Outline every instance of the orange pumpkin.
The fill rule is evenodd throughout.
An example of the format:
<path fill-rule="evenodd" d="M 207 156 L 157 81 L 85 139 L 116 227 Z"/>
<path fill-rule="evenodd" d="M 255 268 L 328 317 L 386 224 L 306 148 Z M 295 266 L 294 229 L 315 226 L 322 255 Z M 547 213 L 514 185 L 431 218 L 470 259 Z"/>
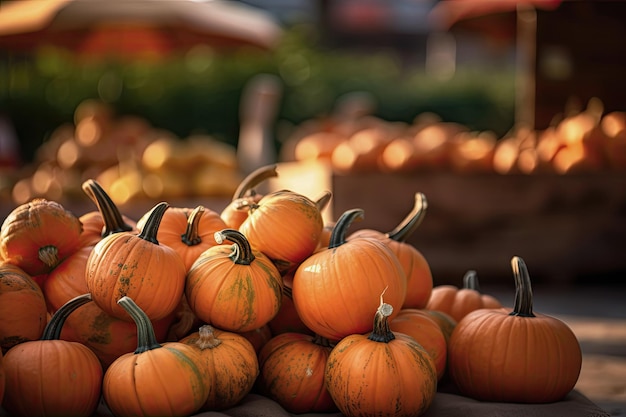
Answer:
<path fill-rule="evenodd" d="M 274 336 L 283 333 L 297 333 L 313 335 L 313 333 L 302 321 L 298 314 L 293 301 L 292 290 L 294 273 L 292 272 L 284 276 L 283 277 L 283 295 L 280 309 L 276 316 L 268 323 L 269 328 Z"/>
<path fill-rule="evenodd" d="M 379 239 L 389 246 L 397 257 L 405 272 L 407 279 L 407 293 L 403 307 L 420 309 L 425 307 L 431 295 L 433 287 L 433 280 L 430 266 L 424 255 L 414 246 L 406 241 L 420 225 L 427 209 L 427 201 L 424 193 L 416 193 L 413 209 L 395 229 L 387 233 L 371 229 L 365 229 L 357 230 L 349 236 L 348 240 L 360 237 L 370 237 Z"/>
<path fill-rule="evenodd" d="M 89 256 L 86 267 L 86 282 L 96 304 L 109 315 L 124 320 L 131 321 L 129 315 L 117 304 L 117 300 L 123 296 L 128 296 L 136 302 L 152 320 L 163 319 L 172 313 L 179 305 L 184 290 L 186 269 L 181 258 L 175 250 L 165 245 L 160 245 L 156 237 L 164 213 L 170 205 L 163 202 L 158 204 L 150 211 L 150 215 L 140 233 L 125 232 L 115 233 L 105 237 L 95 245 Z"/>
<path fill-rule="evenodd" d="M 242 400 L 252 389 L 259 373 L 259 366 L 256 352 L 252 344 L 244 337 L 238 334 L 217 329 L 209 325 L 203 325 L 195 332 L 180 340 L 180 342 L 189 345 L 198 351 L 202 359 L 201 368 L 206 374 L 210 382 L 209 395 L 202 409 L 207 411 L 222 410 L 234 406 Z"/>
<path fill-rule="evenodd" d="M 267 342 L 259 354 L 259 360 L 260 372 L 258 384 L 261 393 L 275 401 L 289 412 L 298 414 L 313 412 L 331 412 L 337 409 L 325 385 L 324 373 L 328 357 L 332 349 L 332 345 L 327 339 L 314 335 L 291 332 L 287 332 L 275 336 Z"/>
<path fill-rule="evenodd" d="M 209 381 L 203 367 L 203 361 L 199 353 L 191 346 L 178 342 L 158 343 L 149 318 L 145 313 L 131 298 L 124 296 L 117 301 L 135 322 L 137 327 L 137 347 L 135 351 L 122 355 L 109 366 L 104 375 L 102 386 L 102 396 L 114 416 L 151 416 L 158 417 L 191 415 L 198 411 L 207 400 L 209 393 Z"/>
<path fill-rule="evenodd" d="M 457 321 L 448 314 L 441 311 L 425 309 L 420 310 L 425 313 L 435 321 L 440 327 L 444 335 L 447 343 L 448 342 L 455 327 L 456 327 Z"/>
<path fill-rule="evenodd" d="M 422 415 L 430 407 L 437 390 L 437 374 L 435 364 L 430 354 L 409 335 L 392 332 L 389 326 L 389 320 L 394 308 L 382 301 L 376 312 L 372 331 L 368 334 L 354 334 L 346 337 L 337 343 L 329 355 L 325 371 L 326 386 L 333 400 L 341 412 L 346 415 L 369 415 L 403 417 L 413 417 Z"/>
<path fill-rule="evenodd" d="M 238 229 L 241 224 L 248 216 L 250 209 L 259 202 L 263 195 L 256 192 L 254 188 L 265 180 L 278 176 L 276 163 L 271 165 L 263 166 L 255 170 L 246 176 L 236 189 L 230 203 L 221 211 L 220 216 L 228 228 Z"/>
<path fill-rule="evenodd" d="M 70 255 L 80 247 L 80 239 L 82 231 L 82 225 L 78 217 L 66 209 L 59 203 L 40 198 L 36 198 L 15 208 L 5 219 L 0 230 L 0 258 L 19 267 L 32 276 L 44 274 L 49 272 L 64 259 Z"/>
<path fill-rule="evenodd" d="M 19 343 L 40 338 L 47 323 L 47 315 L 46 302 L 42 290 L 28 274 L 19 267 L 4 261 L 0 261 L 0 318 L 0 348 L 4 351 Z"/>
<path fill-rule="evenodd" d="M 317 246 L 323 227 L 323 219 L 318 204 L 304 195 L 286 190 L 281 190 L 265 195 L 257 204 L 253 206 L 248 216 L 240 226 L 238 230 L 247 238 L 251 246 L 267 255 L 277 266 L 282 274 L 292 269 L 314 252 Z"/>
<path fill-rule="evenodd" d="M 80 305 L 91 301 L 89 293 L 71 300 L 53 315 L 40 340 L 35 340 L 21 343 L 8 350 L 3 360 L 7 383 L 3 406 L 10 415 L 18 417 L 43 416 L 91 416 L 95 411 L 100 400 L 101 384 L 103 373 L 102 368 L 95 354 L 87 347 L 79 343 L 59 340 L 60 334 L 65 318 Z"/>
<path fill-rule="evenodd" d="M 445 373 L 447 361 L 447 343 L 446 338 L 439 324 L 427 313 L 422 310 L 417 309 L 403 308 L 398 314 L 389 324 L 392 331 L 397 332 L 404 333 L 414 338 L 433 358 L 437 373 L 438 380 L 441 380 Z"/>
<path fill-rule="evenodd" d="M 232 229 L 225 229 L 215 234 L 215 238 L 219 245 L 207 249 L 196 261 L 187 274 L 185 293 L 191 309 L 204 322 L 226 331 L 243 332 L 259 328 L 265 325 L 278 313 L 282 299 L 282 279 L 278 270 L 269 258 L 259 251 L 252 248 L 244 235 L 239 231 Z M 227 240 L 234 244 L 222 244 Z"/>
<path fill-rule="evenodd" d="M 475 270 L 468 270 L 463 278 L 463 287 L 461 288 L 451 285 L 441 285 L 434 287 L 430 298 L 425 309 L 441 311 L 448 314 L 457 322 L 470 312 L 482 308 L 498 308 L 502 306 L 498 299 L 490 295 L 481 293 L 477 275 Z"/>
<path fill-rule="evenodd" d="M 300 263 L 294 274 L 292 292 L 295 308 L 302 322 L 312 331 L 332 341 L 336 341 L 351 334 L 367 332 L 371 327 L 371 312 L 376 310 L 376 299 L 385 289 L 389 301 L 402 306 L 406 293 L 406 276 L 398 260 L 389 247 L 378 239 L 366 238 L 345 239 L 347 230 L 354 220 L 362 218 L 363 209 L 352 209 L 344 212 L 338 220 L 332 234 L 328 248 L 316 252 Z"/>
<path fill-rule="evenodd" d="M 532 403 L 543 403 L 559 401 L 575 387 L 581 369 L 582 359 L 581 348 L 574 333 L 565 323 L 556 318 L 534 312 L 530 277 L 524 261 L 518 257 L 513 257 L 512 262 L 516 291 L 513 308 L 485 309 L 475 310 L 459 321 L 450 339 L 448 371 L 451 379 L 463 395 L 485 401 Z"/>
<path fill-rule="evenodd" d="M 226 228 L 227 226 L 218 213 L 203 206 L 199 205 L 193 209 L 185 207 L 170 207 L 164 214 L 157 233 L 157 239 L 159 243 L 170 247 L 176 251 L 181 257 L 185 265 L 187 271 L 193 263 L 202 252 L 212 246 L 217 245 L 213 237 L 215 233 Z M 148 218 L 148 213 L 137 222 L 139 228 L 142 228 Z"/>
<path fill-rule="evenodd" d="M 236 332 L 248 340 L 252 344 L 257 355 L 263 347 L 273 336 L 270 327 L 266 324 L 256 329 L 240 332 Z"/>

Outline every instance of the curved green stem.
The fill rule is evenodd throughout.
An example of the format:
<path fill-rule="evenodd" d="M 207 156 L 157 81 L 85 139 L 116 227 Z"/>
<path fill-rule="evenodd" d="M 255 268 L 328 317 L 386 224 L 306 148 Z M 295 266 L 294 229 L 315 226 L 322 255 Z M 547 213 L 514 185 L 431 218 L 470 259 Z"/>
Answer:
<path fill-rule="evenodd" d="M 165 202 L 160 202 L 152 208 L 146 221 L 138 237 L 151 242 L 158 245 L 157 235 L 160 224 L 165 211 L 169 208 L 169 204 Z"/>
<path fill-rule="evenodd" d="M 119 299 L 117 303 L 127 311 L 137 326 L 137 347 L 134 353 L 137 354 L 162 347 L 160 343 L 157 340 L 152 323 L 143 310 L 128 296 L 124 296 Z"/>
<path fill-rule="evenodd" d="M 361 221 L 364 217 L 364 210 L 359 208 L 351 209 L 344 212 L 337 221 L 333 229 L 329 240 L 329 244 L 328 248 L 331 249 L 340 246 L 346 242 L 347 231 L 351 224 L 355 221 Z"/>
<path fill-rule="evenodd" d="M 408 239 L 415 231 L 423 221 L 428 206 L 426 198 L 424 194 L 418 191 L 415 195 L 415 199 L 413 208 L 401 223 L 391 231 L 386 234 L 392 240 L 400 242 L 406 242 Z"/>
<path fill-rule="evenodd" d="M 258 168 L 246 176 L 236 189 L 233 195 L 232 201 L 242 198 L 248 193 L 256 186 L 265 180 L 274 177 L 278 176 L 276 164 L 272 164 Z"/>
<path fill-rule="evenodd" d="M 514 256 L 511 261 L 515 282 L 516 292 L 515 294 L 514 307 L 510 315 L 525 317 L 535 317 L 533 310 L 533 297 L 530 277 L 525 262 L 520 257 Z"/>
<path fill-rule="evenodd" d="M 41 340 L 56 340 L 60 339 L 62 328 L 69 315 L 79 307 L 92 300 L 91 293 L 87 293 L 75 297 L 71 299 L 64 304 L 54 313 L 44 329 Z"/>
<path fill-rule="evenodd" d="M 82 183 L 82 189 L 87 195 L 96 205 L 104 221 L 104 227 L 101 236 L 104 237 L 114 233 L 121 232 L 132 231 L 133 227 L 127 223 L 125 221 L 117 206 L 113 202 L 110 197 L 96 181 L 92 179 L 89 179 Z"/>
<path fill-rule="evenodd" d="M 475 270 L 468 270 L 465 274 L 463 278 L 463 288 L 467 289 L 471 289 L 476 291 L 480 291 L 480 288 L 477 273 Z"/>
<path fill-rule="evenodd" d="M 233 251 L 229 258 L 235 263 L 242 265 L 249 265 L 254 261 L 255 257 L 249 242 L 243 234 L 237 230 L 233 229 L 224 229 L 214 234 L 215 241 L 219 244 L 223 244 L 227 240 L 233 242 Z"/>
<path fill-rule="evenodd" d="M 193 246 L 201 243 L 202 241 L 201 237 L 199 236 L 198 229 L 201 217 L 204 213 L 205 209 L 203 206 L 199 205 L 192 211 L 188 218 L 187 223 L 186 229 L 185 233 L 181 235 L 182 242 L 189 246 Z"/>

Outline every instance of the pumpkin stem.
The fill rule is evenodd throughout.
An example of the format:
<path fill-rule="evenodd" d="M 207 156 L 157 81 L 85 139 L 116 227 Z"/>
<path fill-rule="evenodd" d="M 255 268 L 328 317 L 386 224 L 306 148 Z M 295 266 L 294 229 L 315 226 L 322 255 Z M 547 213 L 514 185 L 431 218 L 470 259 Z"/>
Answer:
<path fill-rule="evenodd" d="M 425 216 L 426 210 L 428 206 L 426 198 L 424 194 L 418 191 L 415 195 L 415 199 L 413 208 L 401 223 L 391 231 L 386 234 L 392 240 L 400 242 L 406 242 L 408 238 L 412 235 L 422 222 Z"/>
<path fill-rule="evenodd" d="M 232 201 L 242 198 L 246 196 L 246 194 L 252 193 L 253 196 L 254 194 L 253 186 L 254 187 L 259 184 L 263 181 L 272 177 L 279 176 L 276 170 L 277 166 L 276 164 L 270 164 L 272 165 L 263 166 L 255 170 L 246 176 L 236 189 L 233 195 Z"/>
<path fill-rule="evenodd" d="M 152 323 L 143 310 L 128 296 L 122 296 L 116 303 L 125 309 L 136 324 L 137 328 L 137 347 L 134 353 L 138 354 L 161 347 L 157 340 Z"/>
<path fill-rule="evenodd" d="M 375 314 L 373 326 L 373 330 L 368 337 L 368 339 L 377 342 L 388 343 L 396 338 L 390 327 L 388 318 L 393 312 L 393 306 L 383 302 L 383 296 L 387 289 L 386 287 L 380 297 L 380 304 Z"/>
<path fill-rule="evenodd" d="M 118 208 L 111 199 L 98 182 L 92 179 L 87 179 L 82 185 L 82 189 L 87 195 L 96 205 L 104 221 L 104 226 L 101 236 L 104 237 L 114 233 L 132 231 L 133 227 L 125 222 L 123 217 Z"/>
<path fill-rule="evenodd" d="M 42 247 L 38 251 L 38 259 L 42 262 L 49 268 L 53 268 L 57 266 L 60 262 L 58 254 L 58 248 L 53 245 L 47 245 Z"/>
<path fill-rule="evenodd" d="M 216 337 L 213 326 L 208 325 L 204 325 L 200 327 L 198 332 L 199 336 L 195 343 L 198 348 L 202 350 L 207 349 L 211 349 L 216 347 L 220 345 L 222 341 Z"/>
<path fill-rule="evenodd" d="M 329 241 L 329 245 L 328 248 L 331 249 L 340 246 L 346 242 L 347 231 L 349 227 L 353 221 L 361 221 L 364 217 L 364 210 L 359 208 L 351 209 L 344 212 L 337 221 L 334 227 L 333 227 Z"/>
<path fill-rule="evenodd" d="M 467 289 L 471 289 L 476 291 L 480 291 L 480 288 L 477 273 L 475 270 L 468 270 L 465 274 L 463 278 L 463 288 Z"/>
<path fill-rule="evenodd" d="M 515 282 L 516 289 L 514 307 L 510 315 L 514 316 L 529 317 L 535 317 L 533 310 L 533 297 L 530 278 L 525 262 L 520 257 L 514 256 L 511 261 Z"/>
<path fill-rule="evenodd" d="M 182 242 L 189 246 L 193 246 L 201 243 L 202 241 L 201 237 L 199 236 L 198 229 L 201 218 L 205 210 L 204 206 L 199 205 L 192 211 L 188 218 L 187 223 L 186 229 L 185 233 L 181 235 Z"/>
<path fill-rule="evenodd" d="M 322 212 L 328 205 L 332 197 L 332 192 L 328 191 L 324 191 L 322 195 L 316 200 L 315 199 L 315 204 L 317 207 L 318 211 Z"/>
<path fill-rule="evenodd" d="M 334 345 L 330 340 L 324 337 L 317 334 L 315 334 L 312 342 L 320 346 L 325 347 L 333 347 Z"/>
<path fill-rule="evenodd" d="M 157 234 L 162 218 L 165 212 L 169 208 L 169 204 L 165 202 L 160 202 L 152 208 L 139 236 L 141 238 L 148 241 L 158 245 Z"/>
<path fill-rule="evenodd" d="M 224 229 L 215 233 L 214 236 L 215 240 L 218 244 L 222 244 L 227 240 L 233 242 L 233 251 L 230 256 L 230 258 L 234 263 L 242 265 L 249 265 L 254 261 L 255 257 L 249 242 L 243 234 L 237 230 L 233 229 Z"/>
<path fill-rule="evenodd" d="M 75 297 L 69 300 L 64 304 L 54 313 L 44 329 L 41 340 L 56 340 L 60 339 L 62 328 L 67 318 L 74 310 L 92 300 L 91 293 L 87 293 Z"/>

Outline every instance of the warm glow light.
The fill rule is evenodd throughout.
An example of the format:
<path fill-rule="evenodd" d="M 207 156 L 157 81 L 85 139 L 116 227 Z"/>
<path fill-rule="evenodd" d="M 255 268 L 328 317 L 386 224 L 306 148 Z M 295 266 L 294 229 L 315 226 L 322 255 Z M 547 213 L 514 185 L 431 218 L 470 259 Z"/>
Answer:
<path fill-rule="evenodd" d="M 12 192 L 12 197 L 14 202 L 19 205 L 26 203 L 32 199 L 33 195 L 30 186 L 30 179 L 26 178 L 27 179 L 22 179 L 16 182 L 13 187 Z"/>
<path fill-rule="evenodd" d="M 62 144 L 60 146 L 57 152 L 57 162 L 61 168 L 69 168 L 73 166 L 77 161 L 79 157 L 79 149 L 77 143 L 72 139 L 68 139 Z"/>
<path fill-rule="evenodd" d="M 91 146 L 98 142 L 100 140 L 102 133 L 102 128 L 93 117 L 89 117 L 81 120 L 76 126 L 75 130 L 76 140 L 79 144 L 86 147 Z"/>

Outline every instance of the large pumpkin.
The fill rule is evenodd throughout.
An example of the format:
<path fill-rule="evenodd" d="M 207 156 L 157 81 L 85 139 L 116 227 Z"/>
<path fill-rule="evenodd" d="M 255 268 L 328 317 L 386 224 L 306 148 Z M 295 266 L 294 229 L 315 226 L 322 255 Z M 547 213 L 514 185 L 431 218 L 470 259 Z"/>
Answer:
<path fill-rule="evenodd" d="M 215 237 L 219 244 L 208 249 L 200 255 L 187 274 L 185 293 L 190 307 L 201 320 L 223 330 L 235 332 L 243 332 L 257 329 L 267 324 L 279 311 L 282 299 L 282 279 L 279 271 L 269 258 L 251 246 L 243 234 L 235 229 L 225 229 L 216 233 Z M 222 244 L 228 240 L 234 244 Z"/>
<path fill-rule="evenodd" d="M 14 208 L 5 219 L 0 230 L 0 258 L 18 266 L 31 276 L 45 274 L 50 271 L 64 259 L 78 249 L 81 243 L 82 224 L 77 216 L 55 201 L 38 198 Z"/>
<path fill-rule="evenodd" d="M 525 263 L 518 257 L 513 257 L 512 264 L 516 288 L 514 308 L 508 308 L 475 310 L 459 321 L 451 337 L 448 348 L 448 371 L 451 379 L 464 395 L 484 401 L 532 403 L 543 403 L 559 401 L 575 387 L 581 368 L 582 360 L 581 348 L 574 333 L 566 324 L 557 318 L 533 312 L 533 298 L 530 279 Z"/>
<path fill-rule="evenodd" d="M 406 293 L 406 276 L 397 258 L 390 248 L 378 239 L 366 238 L 345 239 L 347 230 L 353 221 L 363 216 L 363 209 L 351 209 L 343 213 L 336 223 L 328 248 L 318 251 L 307 258 L 299 265 L 294 274 L 292 292 L 295 308 L 303 323 L 312 331 L 332 341 L 336 341 L 351 334 L 364 333 L 371 330 L 372 312 L 376 310 L 378 297 L 384 292 L 389 302 L 399 306 L 403 304 Z"/>
<path fill-rule="evenodd" d="M 130 316 L 116 303 L 121 297 L 128 296 L 141 307 L 151 320 L 157 320 L 165 318 L 179 306 L 184 290 L 186 269 L 181 258 L 175 250 L 165 245 L 160 245 L 157 239 L 157 235 L 161 220 L 169 205 L 164 202 L 158 204 L 150 211 L 150 215 L 140 233 L 125 232 L 115 233 L 105 237 L 95 245 L 88 259 L 86 269 L 86 281 L 95 303 L 109 315 L 124 320 L 131 321 Z"/>
<path fill-rule="evenodd" d="M 46 302 L 42 290 L 30 276 L 20 268 L 5 261 L 0 261 L 0 348 L 4 351 L 19 343 L 40 338 L 47 323 L 47 315 Z"/>

